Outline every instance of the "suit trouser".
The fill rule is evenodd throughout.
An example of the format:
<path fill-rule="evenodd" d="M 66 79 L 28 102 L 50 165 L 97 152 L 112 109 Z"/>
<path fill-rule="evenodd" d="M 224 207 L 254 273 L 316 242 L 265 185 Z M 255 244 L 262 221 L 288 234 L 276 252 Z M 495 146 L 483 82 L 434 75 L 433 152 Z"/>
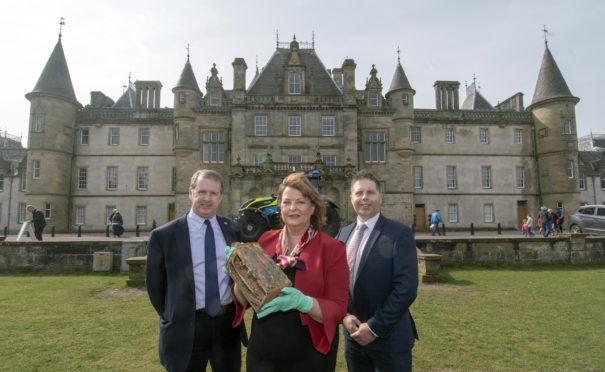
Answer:
<path fill-rule="evenodd" d="M 196 311 L 194 344 L 190 361 L 185 371 L 205 371 L 209 360 L 213 371 L 224 372 L 239 372 L 241 368 L 241 341 L 238 327 L 234 328 L 231 325 L 235 315 L 235 304 L 224 305 L 218 316 L 211 318 L 203 309 Z"/>
<path fill-rule="evenodd" d="M 345 336 L 345 357 L 349 372 L 403 372 L 412 371 L 412 350 L 397 352 L 370 350 Z"/>

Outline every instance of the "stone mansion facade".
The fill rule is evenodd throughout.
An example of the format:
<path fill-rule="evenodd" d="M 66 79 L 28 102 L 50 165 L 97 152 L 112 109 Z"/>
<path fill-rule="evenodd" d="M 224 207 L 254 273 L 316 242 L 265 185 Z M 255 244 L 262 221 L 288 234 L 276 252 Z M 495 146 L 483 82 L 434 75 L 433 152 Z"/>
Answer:
<path fill-rule="evenodd" d="M 415 108 L 414 91 L 399 60 L 389 86 L 385 88 L 373 65 L 362 89 L 358 89 L 355 60 L 346 58 L 339 68 L 326 69 L 311 43 L 278 43 L 272 57 L 250 82 L 246 82 L 247 63 L 241 58 L 233 59 L 233 88 L 227 90 L 213 65 L 202 92 L 188 57 L 174 88 L 174 108 L 160 108 L 161 81 L 135 81 L 116 102 L 99 91 L 91 92 L 90 103 L 84 106 L 76 99 L 60 37 L 34 89 L 25 95 L 30 102 L 29 138 L 21 170 L 24 176 L 14 173 L 16 193 L 13 216 L 24 219 L 24 205 L 31 204 L 45 212 L 49 224 L 59 232 L 72 231 L 81 224 L 83 231 L 104 231 L 113 207 L 122 211 L 126 230 L 150 229 L 154 221 L 158 226 L 189 211 L 188 187 L 191 175 L 199 168 L 213 168 L 222 174 L 226 182 L 220 213 L 232 217 L 246 199 L 275 193 L 282 178 L 292 171 L 306 171 L 314 164 L 322 173 L 322 194 L 339 204 L 342 220 L 352 221 L 355 215 L 349 202 L 350 176 L 363 167 L 375 173 L 383 183 L 385 215 L 420 229 L 426 229 L 428 215 L 439 208 L 448 229 L 468 229 L 472 222 L 477 229 L 517 228 L 528 212 L 535 216 L 540 205 L 561 206 L 570 212 L 583 201 L 605 202 L 603 161 L 582 157 L 578 148 L 575 113 L 576 98 L 571 93 L 547 46 L 531 104 L 525 108 L 521 92 L 493 106 L 482 96 L 474 83 L 466 88 L 466 98 L 461 102 L 458 81 L 435 81 L 435 108 Z M 589 190 L 588 183 L 601 184 Z"/>

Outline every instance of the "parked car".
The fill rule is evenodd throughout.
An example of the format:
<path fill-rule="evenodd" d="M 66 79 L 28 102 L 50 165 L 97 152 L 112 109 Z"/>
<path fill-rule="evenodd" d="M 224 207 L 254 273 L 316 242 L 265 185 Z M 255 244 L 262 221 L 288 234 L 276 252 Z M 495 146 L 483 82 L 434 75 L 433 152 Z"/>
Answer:
<path fill-rule="evenodd" d="M 568 216 L 567 225 L 568 230 L 572 233 L 587 233 L 592 234 L 605 235 L 605 205 L 586 205 L 578 208 Z"/>

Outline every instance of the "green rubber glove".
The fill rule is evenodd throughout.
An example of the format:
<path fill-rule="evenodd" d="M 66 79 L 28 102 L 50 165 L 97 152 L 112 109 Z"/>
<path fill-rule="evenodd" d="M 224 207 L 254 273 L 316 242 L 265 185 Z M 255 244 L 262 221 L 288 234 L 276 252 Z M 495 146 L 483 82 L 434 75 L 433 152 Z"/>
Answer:
<path fill-rule="evenodd" d="M 228 261 L 231 254 L 232 254 L 235 248 L 234 247 L 226 246 L 225 248 L 225 252 L 227 259 Z M 222 269 L 223 273 L 227 274 L 228 275 L 229 273 L 225 265 L 224 267 L 223 265 Z"/>
<path fill-rule="evenodd" d="M 284 295 L 276 298 L 266 304 L 261 308 L 261 312 L 257 314 L 258 319 L 278 311 L 287 311 L 295 309 L 301 311 L 299 312 L 308 313 L 313 308 L 313 299 L 310 297 L 305 295 L 297 289 L 292 287 L 284 287 L 281 291 Z"/>

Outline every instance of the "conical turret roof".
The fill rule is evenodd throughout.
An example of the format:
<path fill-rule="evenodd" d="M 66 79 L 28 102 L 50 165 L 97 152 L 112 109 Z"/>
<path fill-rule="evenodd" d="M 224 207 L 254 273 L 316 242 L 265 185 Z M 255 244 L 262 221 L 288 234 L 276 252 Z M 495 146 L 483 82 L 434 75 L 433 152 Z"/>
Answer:
<path fill-rule="evenodd" d="M 413 90 L 408 80 L 402 67 L 400 62 L 398 62 L 396 69 L 394 73 L 392 81 L 388 91 L 386 94 L 388 96 L 392 92 L 403 89 L 409 90 Z"/>
<path fill-rule="evenodd" d="M 176 84 L 175 88 L 186 88 L 194 90 L 197 92 L 200 92 L 200 90 L 188 57 L 179 79 Z"/>
<path fill-rule="evenodd" d="M 42 72 L 38 81 L 31 93 L 42 93 L 56 95 L 64 97 L 73 100 L 77 102 L 70 76 L 64 53 L 62 46 L 61 39 L 59 39 L 43 71 Z"/>
<path fill-rule="evenodd" d="M 533 105 L 542 101 L 554 98 L 569 97 L 573 97 L 550 51 L 547 45 L 546 46 L 534 94 L 531 105 Z"/>

